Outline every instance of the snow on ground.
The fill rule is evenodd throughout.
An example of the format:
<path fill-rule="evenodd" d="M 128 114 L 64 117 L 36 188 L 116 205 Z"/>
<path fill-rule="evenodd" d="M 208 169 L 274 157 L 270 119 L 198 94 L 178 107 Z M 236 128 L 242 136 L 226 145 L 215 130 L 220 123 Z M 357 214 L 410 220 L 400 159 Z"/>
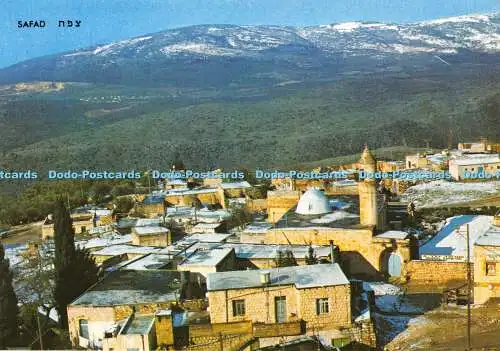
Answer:
<path fill-rule="evenodd" d="M 443 180 L 431 181 L 433 182 L 422 183 L 408 188 L 402 197 L 402 201 L 413 201 L 417 207 L 429 207 L 447 204 L 471 201 L 490 196 L 500 193 L 500 181 L 495 181 L 472 183 L 466 183 L 450 182 Z"/>
<path fill-rule="evenodd" d="M 399 287 L 392 284 L 387 283 L 383 282 L 363 282 L 363 289 L 366 291 L 373 291 L 375 296 L 394 295 L 401 293 L 401 289 Z"/>
<path fill-rule="evenodd" d="M 380 311 L 387 312 L 414 313 L 423 313 L 424 309 L 421 307 L 412 304 L 405 295 L 401 294 L 396 295 L 390 295 L 380 296 L 376 297 L 375 302 L 377 307 Z"/>
<path fill-rule="evenodd" d="M 412 304 L 410 300 L 406 297 L 400 287 L 389 283 L 381 282 L 363 282 L 363 289 L 366 291 L 373 291 L 375 296 L 375 303 L 378 309 L 383 312 L 416 313 L 424 312 L 423 308 Z"/>
<path fill-rule="evenodd" d="M 380 338 L 379 342 L 383 345 L 385 345 L 394 339 L 400 334 L 404 332 L 412 318 L 412 317 L 406 315 L 396 316 L 386 316 L 375 313 L 374 316 L 377 328 L 380 332 L 379 331 Z"/>

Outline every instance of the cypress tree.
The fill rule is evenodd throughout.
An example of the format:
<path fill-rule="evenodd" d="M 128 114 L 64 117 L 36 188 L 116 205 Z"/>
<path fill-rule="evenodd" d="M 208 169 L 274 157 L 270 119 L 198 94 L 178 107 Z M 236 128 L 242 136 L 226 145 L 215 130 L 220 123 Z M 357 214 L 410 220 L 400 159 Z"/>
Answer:
<path fill-rule="evenodd" d="M 8 346 L 12 346 L 17 342 L 18 334 L 18 314 L 19 310 L 17 305 L 18 301 L 12 285 L 12 273 L 9 266 L 9 261 L 5 257 L 5 252 L 2 244 L 0 244 L 0 349 L 4 349 Z"/>
<path fill-rule="evenodd" d="M 308 253 L 305 257 L 306 264 L 309 265 L 313 265 L 318 263 L 318 260 L 316 255 L 312 246 L 309 246 Z"/>
<path fill-rule="evenodd" d="M 72 225 L 72 221 L 69 210 L 65 207 L 64 200 L 60 199 L 56 201 L 54 208 L 54 229 L 55 251 L 54 263 L 56 272 L 61 272 L 74 260 L 75 256 L 74 234 L 74 230 Z"/>
<path fill-rule="evenodd" d="M 93 259 L 86 250 L 75 249 L 74 238 L 74 231 L 71 218 L 69 211 L 62 200 L 58 200 L 55 205 L 54 216 L 55 246 L 55 255 L 54 259 L 55 273 L 55 287 L 54 294 L 55 304 L 59 313 L 62 328 L 67 328 L 68 323 L 67 316 L 67 305 L 87 289 L 91 285 L 97 281 L 97 277 L 98 269 Z"/>
<path fill-rule="evenodd" d="M 290 250 L 283 251 L 279 250 L 278 249 L 275 259 L 274 259 L 276 267 L 284 267 L 295 266 L 298 264 L 297 263 L 294 256 L 293 257 L 293 252 Z"/>

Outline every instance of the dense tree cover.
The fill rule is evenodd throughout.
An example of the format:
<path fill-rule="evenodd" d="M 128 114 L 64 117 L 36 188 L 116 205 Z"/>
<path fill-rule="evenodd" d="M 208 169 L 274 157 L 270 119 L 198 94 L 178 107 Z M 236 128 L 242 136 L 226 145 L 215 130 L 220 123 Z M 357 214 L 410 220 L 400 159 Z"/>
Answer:
<path fill-rule="evenodd" d="M 91 203 L 96 203 L 98 204 L 111 199 L 111 197 L 135 193 L 135 183 L 130 181 L 37 181 L 26 184 L 22 188 L 18 190 L 18 194 L 0 195 L 0 223 L 14 225 L 41 220 L 45 218 L 48 214 L 53 212 L 53 206 L 55 201 L 60 197 L 64 198 L 65 203 L 70 205 L 73 208 Z"/>
<path fill-rule="evenodd" d="M 18 308 L 17 303 L 18 301 L 12 285 L 12 273 L 10 269 L 9 262 L 5 255 L 4 245 L 0 244 L 0 349 L 4 349 L 8 346 L 12 346 L 16 344 L 18 340 Z"/>
<path fill-rule="evenodd" d="M 74 242 L 74 231 L 70 214 L 63 200 L 60 199 L 55 202 L 54 210 L 55 254 L 54 258 L 55 274 L 55 279 L 54 298 L 60 317 L 60 323 L 63 328 L 67 328 L 68 323 L 66 306 L 73 300 L 87 289 L 91 285 L 97 281 L 97 277 L 98 269 L 93 259 L 87 251 L 75 247 Z"/>
<path fill-rule="evenodd" d="M 111 110 L 106 116 L 91 119 L 80 112 L 82 108 L 79 104 L 72 109 L 72 101 L 67 99 L 63 113 L 76 112 L 72 119 L 58 119 L 57 124 L 74 124 L 74 117 L 83 122 L 79 128 L 57 128 L 57 135 L 48 133 L 37 139 L 15 144 L 11 134 L 21 133 L 7 128 L 0 130 L 0 140 L 7 140 L 0 147 L 4 154 L 0 161 L 0 168 L 14 168 L 20 164 L 35 168 L 113 168 L 170 169 L 173 163 L 189 164 L 190 168 L 274 167 L 306 162 L 342 155 L 358 153 L 364 143 L 368 143 L 372 149 L 398 145 L 408 147 L 446 147 L 451 136 L 451 144 L 484 136 L 493 139 L 498 138 L 499 78 L 495 69 L 486 72 L 458 66 L 445 72 L 426 71 L 401 73 L 370 74 L 339 80 L 333 83 L 313 83 L 265 90 L 266 94 L 256 99 L 252 96 L 238 98 L 197 100 L 189 105 L 156 100 L 146 104 L 133 104 L 128 106 L 134 113 Z M 26 113 L 23 134 L 39 136 L 38 129 L 31 130 L 31 119 L 53 121 L 51 109 L 43 110 L 39 113 Z M 15 108 L 2 107 L 9 116 L 3 116 L 5 121 L 14 120 Z M 104 95 L 105 86 L 89 86 L 86 93 L 92 95 L 92 90 Z"/>

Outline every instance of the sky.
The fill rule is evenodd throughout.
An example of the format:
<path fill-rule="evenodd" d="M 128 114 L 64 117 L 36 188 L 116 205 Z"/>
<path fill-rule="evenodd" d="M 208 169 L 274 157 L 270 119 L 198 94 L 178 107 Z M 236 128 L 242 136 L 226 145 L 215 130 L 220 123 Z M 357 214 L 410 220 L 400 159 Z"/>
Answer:
<path fill-rule="evenodd" d="M 0 67 L 5 67 L 32 58 L 130 38 L 167 29 L 198 24 L 268 24 L 302 26 L 337 23 L 349 21 L 374 21 L 403 23 L 475 13 L 488 13 L 500 11 L 500 1 L 496 0 L 1 0 L 0 9 Z M 44 20 L 47 24 L 45 28 L 18 28 L 18 20 Z M 58 20 L 79 20 L 83 22 L 79 28 L 58 28 Z"/>

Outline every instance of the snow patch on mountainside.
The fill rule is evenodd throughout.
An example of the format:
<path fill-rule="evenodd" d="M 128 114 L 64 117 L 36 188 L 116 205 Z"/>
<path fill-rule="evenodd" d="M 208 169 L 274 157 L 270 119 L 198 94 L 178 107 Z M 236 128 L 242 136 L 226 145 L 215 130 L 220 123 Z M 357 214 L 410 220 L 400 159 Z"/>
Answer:
<path fill-rule="evenodd" d="M 439 25 L 449 23 L 462 23 L 467 22 L 471 23 L 488 22 L 490 21 L 489 16 L 485 15 L 466 15 L 462 16 L 457 16 L 437 19 L 425 21 L 421 22 L 421 24 L 426 25 Z"/>
<path fill-rule="evenodd" d="M 149 59 L 156 57 L 189 54 L 212 56 L 222 56 L 257 57 L 268 53 L 268 50 L 284 48 L 287 54 L 293 54 L 296 47 L 299 53 L 314 48 L 319 55 L 335 55 L 340 53 L 345 56 L 369 56 L 373 58 L 382 58 L 391 55 L 430 54 L 455 54 L 462 49 L 486 53 L 500 53 L 500 18 L 498 14 L 490 15 L 474 15 L 445 18 L 417 23 L 399 24 L 357 21 L 305 27 L 275 26 L 251 26 L 219 25 L 197 26 L 164 31 L 150 36 L 143 36 L 64 54 L 61 58 L 68 58 L 69 63 L 92 55 L 116 57 L 123 55 L 128 58 Z M 310 64 L 299 60 L 295 62 L 299 66 Z M 279 56 L 281 51 L 274 51 L 273 55 Z"/>
<path fill-rule="evenodd" d="M 222 56 L 233 56 L 243 53 L 239 50 L 220 47 L 210 44 L 206 43 L 186 42 L 182 42 L 184 43 L 175 44 L 163 47 L 159 50 L 166 55 L 184 53 L 190 53 L 207 55 Z"/>

